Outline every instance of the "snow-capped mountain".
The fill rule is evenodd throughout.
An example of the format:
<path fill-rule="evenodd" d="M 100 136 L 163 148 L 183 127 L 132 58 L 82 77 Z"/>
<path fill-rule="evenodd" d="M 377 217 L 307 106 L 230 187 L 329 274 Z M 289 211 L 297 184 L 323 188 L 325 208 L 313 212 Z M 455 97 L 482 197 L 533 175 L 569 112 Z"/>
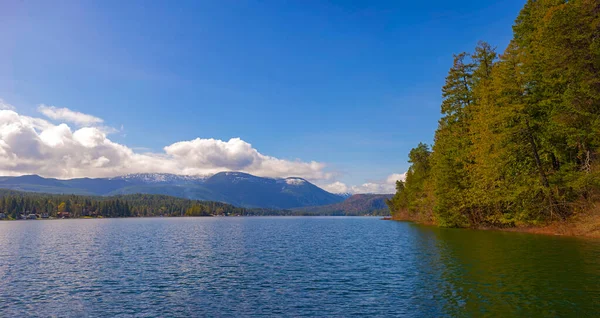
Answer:
<path fill-rule="evenodd" d="M 344 192 L 346 193 L 334 193 L 337 195 L 345 199 L 349 198 L 349 197 L 353 196 L 353 193 L 349 192 Z"/>
<path fill-rule="evenodd" d="M 303 185 L 307 183 L 307 181 L 301 178 L 294 177 L 290 177 L 283 180 L 288 185 L 292 185 L 299 186 Z"/>
<path fill-rule="evenodd" d="M 26 191 L 52 193 L 67 193 L 106 196 L 112 195 L 142 193 L 151 194 L 161 194 L 192 199 L 224 202 L 239 206 L 284 209 L 299 207 L 332 204 L 341 202 L 344 198 L 336 194 L 330 193 L 316 186 L 304 179 L 296 177 L 284 178 L 270 178 L 260 177 L 240 172 L 223 172 L 210 176 L 192 176 L 158 173 L 139 173 L 110 178 L 83 178 L 63 180 L 33 176 L 7 177 L 0 177 L 0 188 Z"/>
<path fill-rule="evenodd" d="M 330 204 L 340 202 L 342 198 L 334 194 L 328 192 L 301 178 L 294 177 L 286 178 L 266 178 L 254 176 L 246 173 L 236 172 L 222 172 L 216 174 L 205 180 L 203 186 L 208 189 L 216 193 L 223 195 L 229 199 L 229 203 L 252 207 L 290 208 L 294 207 L 316 205 Z"/>
<path fill-rule="evenodd" d="M 109 179 L 114 180 L 124 180 L 132 182 L 141 183 L 151 184 L 170 183 L 185 183 L 202 182 L 208 178 L 208 176 L 192 175 L 180 175 L 165 173 L 137 173 L 135 174 L 129 174 L 112 178 Z"/>

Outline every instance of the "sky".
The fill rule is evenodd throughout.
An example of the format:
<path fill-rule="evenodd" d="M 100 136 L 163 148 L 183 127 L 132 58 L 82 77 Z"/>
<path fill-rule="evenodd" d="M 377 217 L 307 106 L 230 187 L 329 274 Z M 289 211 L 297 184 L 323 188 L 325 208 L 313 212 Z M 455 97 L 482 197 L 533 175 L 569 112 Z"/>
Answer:
<path fill-rule="evenodd" d="M 38 174 L 50 178 L 107 177 L 130 173 L 159 172 L 182 174 L 209 174 L 221 171 L 243 171 L 266 177 L 303 177 L 332 192 L 359 192 L 392 193 L 396 182 L 409 167 L 407 153 L 421 141 L 431 144 L 440 114 L 441 88 L 455 52 L 472 51 L 479 40 L 487 41 L 502 51 L 512 37 L 512 24 L 525 1 L 349 1 L 227 1 L 49 1 L 9 0 L 0 3 L 0 175 Z"/>

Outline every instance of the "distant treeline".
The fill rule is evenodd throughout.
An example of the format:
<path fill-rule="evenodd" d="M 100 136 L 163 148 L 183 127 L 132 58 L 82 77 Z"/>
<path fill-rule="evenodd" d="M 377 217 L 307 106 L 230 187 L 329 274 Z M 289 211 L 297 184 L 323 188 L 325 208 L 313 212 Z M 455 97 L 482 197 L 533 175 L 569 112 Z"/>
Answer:
<path fill-rule="evenodd" d="M 163 195 L 137 194 L 106 197 L 95 196 L 65 195 L 34 193 L 0 189 L 0 213 L 4 213 L 6 217 L 16 219 L 22 215 L 35 214 L 39 216 L 45 215 L 56 218 L 65 217 L 73 218 L 88 217 L 102 217 L 106 218 L 121 217 L 144 217 L 165 216 L 169 217 L 188 216 L 252 216 L 275 215 L 298 215 L 288 210 L 282 210 L 259 208 L 252 209 L 236 207 L 232 205 L 219 202 L 191 200 Z"/>
<path fill-rule="evenodd" d="M 521 11 L 513 27 L 514 37 L 502 55 L 498 55 L 495 48 L 484 42 L 479 43 L 473 53 L 456 54 L 442 90 L 441 118 L 432 148 L 421 143 L 409 153 L 410 166 L 405 182 L 397 182 L 397 195 L 387 203 L 396 218 L 417 219 L 447 227 L 510 226 L 565 219 L 597 202 L 600 185 L 600 166 L 598 160 L 600 145 L 600 0 L 529 0 Z"/>
<path fill-rule="evenodd" d="M 95 217 L 109 218 L 130 217 L 155 217 L 159 216 L 168 217 L 195 216 L 305 216 L 328 215 L 348 215 L 337 211 L 328 210 L 310 211 L 298 211 L 263 208 L 243 208 L 219 202 L 191 200 L 164 195 L 142 194 L 123 195 L 106 197 L 98 196 L 66 195 L 25 192 L 0 189 L 0 213 L 4 213 L 7 218 L 16 219 L 32 214 L 42 217 L 61 218 L 65 217 L 70 218 Z"/>

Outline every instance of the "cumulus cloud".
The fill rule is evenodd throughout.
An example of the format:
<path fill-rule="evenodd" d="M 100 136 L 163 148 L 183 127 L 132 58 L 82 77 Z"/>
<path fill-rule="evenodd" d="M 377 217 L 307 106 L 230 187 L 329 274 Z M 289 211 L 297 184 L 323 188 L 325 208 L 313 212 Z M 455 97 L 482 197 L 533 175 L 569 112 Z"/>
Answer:
<path fill-rule="evenodd" d="M 112 141 L 108 138 L 106 128 L 93 126 L 103 121 L 93 116 L 71 111 L 42 105 L 39 110 L 50 118 L 75 124 L 78 128 L 74 129 L 66 123 L 54 124 L 42 119 L 20 115 L 13 110 L 0 110 L 0 175 L 38 174 L 47 177 L 67 178 L 80 177 L 108 177 L 131 173 L 156 172 L 182 174 L 208 174 L 224 171 L 242 171 L 262 176 L 277 177 L 299 176 L 311 180 L 324 180 L 331 179 L 332 175 L 325 171 L 325 164 L 313 161 L 288 160 L 277 158 L 262 154 L 249 143 L 239 138 L 233 138 L 227 141 L 212 139 L 197 139 L 178 142 L 164 147 L 164 152 L 138 152 L 124 145 Z"/>
<path fill-rule="evenodd" d="M 368 182 L 360 185 L 350 186 L 335 180 L 335 176 L 327 171 L 325 163 L 313 161 L 289 160 L 269 156 L 261 153 L 249 143 L 239 138 L 224 140 L 199 138 L 178 142 L 165 146 L 162 151 L 153 152 L 148 149 L 132 148 L 112 141 L 107 135 L 120 131 L 114 128 L 104 126 L 101 118 L 67 109 L 52 106 L 40 105 L 38 110 L 53 121 L 19 114 L 14 107 L 0 99 L 0 175 L 38 174 L 47 177 L 64 178 L 87 177 L 109 177 L 133 173 L 146 173 L 151 172 L 196 175 L 206 175 L 224 171 L 241 171 L 265 177 L 301 177 L 322 185 L 325 190 L 335 193 L 394 193 L 396 180 L 404 180 L 404 174 L 391 174 L 384 180 Z"/>
<path fill-rule="evenodd" d="M 49 106 L 42 104 L 38 106 L 38 111 L 47 117 L 51 119 L 59 121 L 63 121 L 74 124 L 79 126 L 94 125 L 103 123 L 102 119 L 91 115 L 71 110 L 67 108 L 58 108 L 54 106 Z"/>
<path fill-rule="evenodd" d="M 345 193 L 349 192 L 349 187 L 345 184 L 341 182 L 337 181 L 335 182 L 330 184 L 324 185 L 321 187 L 325 190 L 332 193 Z"/>
<path fill-rule="evenodd" d="M 338 181 L 324 186 L 322 188 L 330 192 L 335 193 L 365 193 L 386 194 L 395 193 L 395 189 L 396 181 L 405 179 L 405 173 L 401 174 L 395 173 L 388 176 L 385 180 L 373 182 L 364 183 L 360 185 L 348 186 L 343 183 Z"/>
<path fill-rule="evenodd" d="M 385 183 L 367 182 L 356 186 L 352 186 L 350 192 L 355 193 L 364 193 L 385 194 L 395 193 L 395 185 L 392 185 Z"/>
<path fill-rule="evenodd" d="M 394 173 L 387 177 L 386 182 L 386 184 L 390 184 L 395 186 L 397 180 L 398 181 L 404 181 L 406 178 L 406 173 L 398 174 L 399 173 Z"/>
<path fill-rule="evenodd" d="M 177 142 L 164 148 L 166 154 L 186 168 L 186 172 L 192 174 L 202 171 L 216 172 L 225 170 L 236 171 L 246 171 L 257 175 L 270 177 L 293 176 L 301 176 L 305 178 L 314 180 L 331 178 L 331 174 L 324 172 L 325 164 L 313 161 L 309 162 L 283 160 L 262 154 L 249 143 L 239 138 L 233 138 L 228 141 L 198 138 L 190 141 Z"/>

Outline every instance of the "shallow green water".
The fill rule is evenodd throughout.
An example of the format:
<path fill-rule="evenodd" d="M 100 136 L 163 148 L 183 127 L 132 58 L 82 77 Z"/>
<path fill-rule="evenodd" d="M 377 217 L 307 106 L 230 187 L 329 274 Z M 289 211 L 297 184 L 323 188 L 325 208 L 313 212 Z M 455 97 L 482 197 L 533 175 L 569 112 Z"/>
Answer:
<path fill-rule="evenodd" d="M 600 310 L 600 240 L 482 231 L 443 229 L 369 218 L 283 218 L 208 218 L 69 220 L 0 222 L 0 317 L 43 316 L 250 316 L 265 315 L 288 316 L 397 316 L 420 317 L 459 316 L 532 317 L 596 316 Z"/>

